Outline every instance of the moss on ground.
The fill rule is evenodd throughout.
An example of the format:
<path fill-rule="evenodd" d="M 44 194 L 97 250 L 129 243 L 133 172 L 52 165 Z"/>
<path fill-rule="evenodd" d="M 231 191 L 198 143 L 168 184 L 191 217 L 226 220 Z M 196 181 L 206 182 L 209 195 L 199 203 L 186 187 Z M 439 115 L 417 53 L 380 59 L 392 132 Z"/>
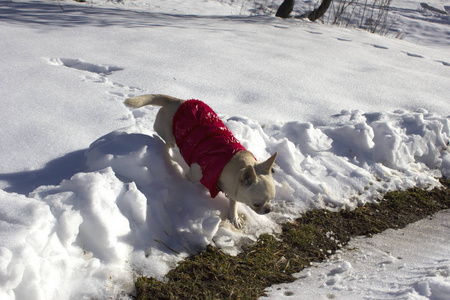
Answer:
<path fill-rule="evenodd" d="M 256 299 L 264 294 L 264 290 L 271 285 L 295 280 L 291 274 L 298 272 L 307 267 L 313 262 L 321 262 L 348 243 L 352 237 L 364 235 L 369 236 L 379 233 L 389 228 L 397 229 L 436 213 L 437 211 L 450 208 L 450 180 L 440 180 L 445 188 L 428 191 L 415 188 L 405 191 L 389 192 L 380 203 L 367 204 L 352 211 L 345 210 L 338 212 L 323 210 L 310 211 L 292 223 L 284 224 L 282 234 L 276 238 L 268 234 L 261 235 L 256 243 L 243 248 L 243 252 L 236 256 L 225 255 L 220 249 L 210 246 L 205 251 L 188 258 L 167 274 L 167 283 L 162 283 L 152 278 L 141 277 L 136 281 L 137 299 Z"/>

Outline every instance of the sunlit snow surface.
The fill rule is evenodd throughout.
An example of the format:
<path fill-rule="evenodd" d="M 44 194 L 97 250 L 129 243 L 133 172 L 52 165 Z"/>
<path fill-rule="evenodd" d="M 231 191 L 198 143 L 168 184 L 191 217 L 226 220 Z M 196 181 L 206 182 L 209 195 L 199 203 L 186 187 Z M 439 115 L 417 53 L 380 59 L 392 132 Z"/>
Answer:
<path fill-rule="evenodd" d="M 0 87 L 2 129 L 0 136 L 0 299 L 67 299 L 124 297 L 133 290 L 136 275 L 154 276 L 160 280 L 179 261 L 211 244 L 235 255 L 243 244 L 252 242 L 262 233 L 277 233 L 282 223 L 315 208 L 342 209 L 377 200 L 387 191 L 419 186 L 423 188 L 439 186 L 436 177 L 450 176 L 450 100 L 448 40 L 448 17 L 431 13 L 415 2 L 402 1 L 396 7 L 402 17 L 399 25 L 413 33 L 400 40 L 370 34 L 360 30 L 327 26 L 295 20 L 283 21 L 267 15 L 250 16 L 248 4 L 220 1 L 133 1 L 84 4 L 45 2 L 0 1 L 0 30 L 2 37 Z M 196 98 L 207 102 L 223 119 L 225 123 L 258 160 L 263 160 L 276 151 L 279 155 L 274 176 L 277 194 L 273 202 L 273 212 L 261 217 L 242 204 L 238 210 L 245 220 L 245 229 L 236 231 L 227 220 L 228 201 L 223 194 L 212 200 L 206 189 L 185 179 L 186 166 L 176 150 L 168 154 L 163 142 L 152 129 L 157 108 L 149 107 L 131 111 L 121 104 L 125 98 L 146 93 L 164 93 L 183 98 Z M 432 279 L 396 282 L 398 289 L 410 285 L 419 296 L 437 299 L 439 293 L 448 291 L 448 252 L 432 257 L 443 263 L 427 273 Z M 332 288 L 350 289 L 350 281 L 364 277 L 346 276 L 358 268 L 355 262 L 337 256 L 331 278 L 325 278 L 322 271 L 308 275 Z M 445 245 L 450 239 L 434 240 L 412 237 L 421 252 L 432 244 Z M 388 298 L 385 286 L 380 285 L 381 292 L 366 295 Z M 355 285 L 359 296 L 366 293 L 366 285 Z M 274 297 L 291 294 L 274 288 Z M 323 292 L 344 299 L 346 294 Z M 442 214 L 442 224 L 448 224 L 448 215 Z M 363 276 L 376 276 L 371 268 Z M 448 226 L 442 226 L 442 235 L 448 234 Z M 404 269 L 408 274 L 416 271 L 409 267 Z"/>
<path fill-rule="evenodd" d="M 315 265 L 294 276 L 300 279 L 291 284 L 276 285 L 268 289 L 268 297 L 261 297 L 260 300 L 271 299 L 347 299 L 351 300 L 364 299 L 435 299 L 442 300 L 449 299 L 450 291 L 450 249 L 447 244 L 450 237 L 450 210 L 439 213 L 430 220 L 423 220 L 408 226 L 401 230 L 389 230 L 371 238 L 359 237 L 351 241 L 345 251 L 340 251 L 326 262 Z"/>

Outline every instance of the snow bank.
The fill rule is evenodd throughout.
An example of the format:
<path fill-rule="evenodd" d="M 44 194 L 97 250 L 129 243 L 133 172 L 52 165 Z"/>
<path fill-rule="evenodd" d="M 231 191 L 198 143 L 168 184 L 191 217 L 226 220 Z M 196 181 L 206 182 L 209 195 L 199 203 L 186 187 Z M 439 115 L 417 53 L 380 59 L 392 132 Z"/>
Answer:
<path fill-rule="evenodd" d="M 132 288 L 133 282 L 130 276 L 130 269 L 124 261 L 132 249 L 128 244 L 121 241 L 130 231 L 128 221 L 118 210 L 114 200 L 118 197 L 122 183 L 108 170 L 100 173 L 79 174 L 57 187 L 42 187 L 32 193 L 31 198 L 15 194 L 9 194 L 1 191 L 0 201 L 2 202 L 1 231 L 1 271 L 2 299 L 68 299 L 72 297 L 80 299 L 85 296 L 102 298 L 106 295 L 115 295 L 122 290 Z M 120 280 L 121 284 L 117 286 L 116 280 Z"/>
<path fill-rule="evenodd" d="M 335 124 L 316 127 L 309 123 L 289 122 L 279 127 L 279 131 L 271 135 L 273 139 L 270 148 L 279 151 L 281 155 L 277 162 L 283 172 L 274 177 L 285 187 L 290 186 L 294 192 L 290 196 L 308 207 L 351 208 L 358 204 L 379 198 L 388 190 L 409 188 L 418 185 L 422 187 L 439 184 L 432 177 L 440 177 L 441 173 L 448 174 L 449 146 L 449 118 L 441 118 L 422 110 L 417 112 L 397 111 L 393 113 L 363 113 L 359 111 L 343 111 L 335 117 Z"/>
<path fill-rule="evenodd" d="M 279 231 L 279 223 L 295 217 L 307 209 L 328 207 L 334 209 L 351 208 L 366 201 L 375 200 L 388 190 L 417 186 L 438 186 L 434 177 L 449 173 L 450 157 L 448 149 L 450 138 L 449 120 L 423 111 L 414 112 L 368 113 L 344 111 L 335 117 L 335 124 L 314 127 L 311 123 L 289 122 L 264 128 L 257 122 L 248 118 L 223 116 L 225 124 L 260 161 L 275 151 L 279 153 L 275 178 L 277 190 L 272 213 L 265 216 L 258 215 L 244 205 L 240 205 L 239 212 L 245 216 L 246 226 L 242 231 L 235 230 L 226 218 L 228 214 L 228 201 L 222 194 L 212 200 L 205 188 L 184 178 L 186 166 L 175 150 L 170 157 L 162 140 L 150 129 L 156 110 L 152 108 L 145 108 L 132 112 L 136 125 L 110 133 L 94 142 L 86 152 L 86 170 L 55 186 L 41 186 L 27 197 L 1 191 L 0 200 L 2 204 L 0 249 L 1 254 L 2 293 L 10 298 L 33 295 L 34 299 L 65 299 L 87 295 L 101 298 L 133 289 L 133 273 L 163 278 L 164 274 L 182 258 L 213 244 L 231 253 L 237 253 L 242 244 L 254 240 L 263 232 L 273 233 Z M 439 282 L 420 283 L 423 289 L 440 288 Z M 344 265 L 338 273 L 345 272 L 349 267 Z"/>

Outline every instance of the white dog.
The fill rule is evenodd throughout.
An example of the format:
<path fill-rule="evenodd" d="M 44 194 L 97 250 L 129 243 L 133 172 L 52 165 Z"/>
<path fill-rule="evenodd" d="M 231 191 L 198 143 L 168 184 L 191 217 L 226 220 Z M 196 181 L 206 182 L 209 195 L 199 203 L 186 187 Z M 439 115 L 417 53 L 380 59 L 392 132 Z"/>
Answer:
<path fill-rule="evenodd" d="M 127 106 L 136 108 L 148 105 L 162 106 L 157 115 L 154 126 L 155 130 L 166 143 L 168 147 L 178 147 L 183 158 L 190 167 L 189 176 L 192 180 L 198 180 L 209 189 L 210 193 L 213 198 L 222 190 L 230 200 L 230 210 L 229 219 L 236 228 L 242 228 L 243 224 L 238 215 L 237 208 L 237 202 L 245 203 L 258 213 L 263 214 L 270 212 L 270 201 L 275 197 L 275 189 L 272 174 L 272 167 L 277 156 L 277 152 L 264 162 L 258 163 L 252 154 L 243 147 L 209 106 L 198 100 L 183 100 L 164 95 L 154 94 L 129 98 L 124 102 Z"/>

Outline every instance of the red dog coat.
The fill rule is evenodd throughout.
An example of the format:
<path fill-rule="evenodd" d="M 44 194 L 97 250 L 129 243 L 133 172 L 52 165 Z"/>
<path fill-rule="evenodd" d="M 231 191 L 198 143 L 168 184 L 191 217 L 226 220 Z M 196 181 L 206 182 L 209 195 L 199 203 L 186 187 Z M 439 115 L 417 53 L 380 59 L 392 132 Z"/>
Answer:
<path fill-rule="evenodd" d="M 186 162 L 190 167 L 193 162 L 199 164 L 201 168 L 203 176 L 200 182 L 209 190 L 211 197 L 215 197 L 219 193 L 218 184 L 219 177 L 224 167 L 236 153 L 242 150 L 246 150 L 235 137 L 213 110 L 203 102 L 198 100 L 188 100 L 182 104 L 176 112 L 173 121 L 173 132 L 176 142 L 181 154 Z"/>

